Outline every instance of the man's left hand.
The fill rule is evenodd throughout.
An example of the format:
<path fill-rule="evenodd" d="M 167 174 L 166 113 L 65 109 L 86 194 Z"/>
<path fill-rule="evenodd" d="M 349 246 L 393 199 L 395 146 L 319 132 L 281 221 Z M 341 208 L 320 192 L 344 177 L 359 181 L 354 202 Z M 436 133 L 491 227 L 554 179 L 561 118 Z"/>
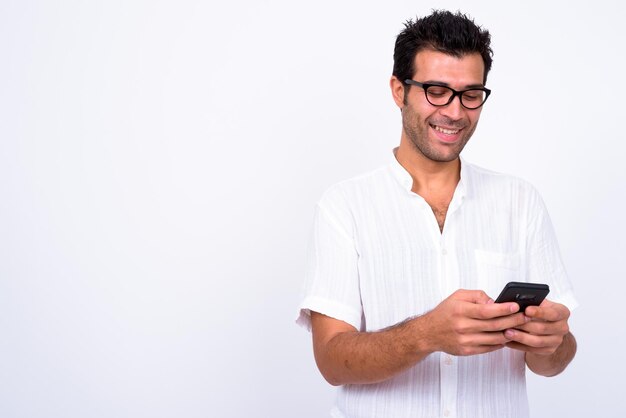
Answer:
<path fill-rule="evenodd" d="M 505 337 L 512 341 L 505 344 L 511 348 L 541 355 L 550 355 L 554 353 L 561 344 L 565 335 L 569 333 L 568 319 L 570 315 L 569 309 L 564 305 L 550 301 L 546 299 L 542 302 L 540 306 L 530 306 L 526 308 L 525 315 L 531 320 L 526 323 L 514 329 L 509 329 L 505 331 Z"/>

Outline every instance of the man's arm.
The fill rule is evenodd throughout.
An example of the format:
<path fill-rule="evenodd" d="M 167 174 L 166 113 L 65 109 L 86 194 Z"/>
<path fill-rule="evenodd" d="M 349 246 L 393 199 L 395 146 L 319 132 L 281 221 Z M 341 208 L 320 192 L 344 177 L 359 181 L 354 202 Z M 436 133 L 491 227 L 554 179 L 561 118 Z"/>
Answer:
<path fill-rule="evenodd" d="M 472 355 L 490 352 L 502 348 L 509 340 L 504 334 L 504 330 L 521 326 L 529 319 L 521 313 L 516 313 L 520 307 L 515 303 L 496 304 L 482 291 L 459 290 L 442 302 L 433 310 L 421 316 L 409 319 L 389 328 L 375 332 L 359 332 L 352 326 L 344 322 L 315 312 L 311 312 L 314 351 L 317 365 L 325 379 L 333 385 L 374 383 L 386 380 L 414 365 L 433 352 L 442 351 L 455 355 Z"/>
<path fill-rule="evenodd" d="M 534 373 L 544 376 L 555 376 L 563 371 L 575 356 L 577 345 L 574 337 L 569 330 L 568 321 L 570 314 L 569 309 L 563 305 L 545 299 L 539 307 L 527 307 L 525 314 L 532 320 L 521 326 L 507 331 L 504 334 L 513 341 L 506 344 L 512 348 L 525 351 L 525 359 L 528 366 Z"/>

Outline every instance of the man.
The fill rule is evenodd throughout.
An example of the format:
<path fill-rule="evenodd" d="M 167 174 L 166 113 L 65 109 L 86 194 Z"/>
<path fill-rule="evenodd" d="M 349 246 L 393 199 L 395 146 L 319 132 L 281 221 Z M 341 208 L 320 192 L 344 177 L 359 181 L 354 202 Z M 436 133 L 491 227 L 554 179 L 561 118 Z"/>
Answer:
<path fill-rule="evenodd" d="M 402 136 L 392 164 L 329 188 L 318 204 L 309 261 L 306 293 L 297 322 L 312 329 L 315 360 L 327 382 L 341 386 L 332 417 L 523 417 L 528 415 L 525 381 L 525 366 L 537 374 L 551 376 L 560 373 L 573 358 L 577 344 L 568 327 L 568 316 L 577 303 L 563 268 L 550 220 L 540 197 L 530 185 L 518 179 L 484 170 L 458 157 L 477 126 L 482 107 L 491 92 L 484 86 L 492 63 L 489 33 L 462 14 L 436 10 L 429 16 L 406 24 L 396 41 L 391 93 L 402 114 Z M 520 312 L 517 303 L 494 303 L 494 299 L 509 280 L 550 284 L 549 300 Z"/>

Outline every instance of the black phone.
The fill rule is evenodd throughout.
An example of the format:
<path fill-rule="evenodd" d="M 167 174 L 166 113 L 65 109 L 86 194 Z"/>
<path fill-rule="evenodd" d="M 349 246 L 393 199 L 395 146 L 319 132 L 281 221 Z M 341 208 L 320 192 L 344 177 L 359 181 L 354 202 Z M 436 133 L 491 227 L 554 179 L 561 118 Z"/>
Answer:
<path fill-rule="evenodd" d="M 519 304 L 520 308 L 519 312 L 524 312 L 527 306 L 539 306 L 541 303 L 549 293 L 549 286 L 545 284 L 518 282 L 510 282 L 507 283 L 495 302 L 498 303 L 511 302 L 515 302 Z"/>

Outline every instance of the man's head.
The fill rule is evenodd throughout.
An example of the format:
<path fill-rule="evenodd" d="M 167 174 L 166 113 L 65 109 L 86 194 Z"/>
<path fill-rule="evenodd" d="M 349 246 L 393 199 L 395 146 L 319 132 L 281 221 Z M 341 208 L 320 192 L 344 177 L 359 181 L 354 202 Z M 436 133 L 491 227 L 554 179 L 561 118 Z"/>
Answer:
<path fill-rule="evenodd" d="M 486 78 L 492 62 L 489 33 L 475 25 L 469 18 L 459 13 L 455 14 L 445 11 L 435 11 L 430 16 L 407 23 L 405 29 L 398 35 L 394 55 L 394 68 L 391 83 L 393 98 L 402 111 L 403 132 L 400 150 L 434 162 L 448 162 L 456 160 L 476 128 L 486 94 L 481 96 Z"/>
<path fill-rule="evenodd" d="M 492 50 L 490 46 L 491 37 L 488 31 L 476 25 L 470 18 L 459 12 L 454 14 L 448 11 L 434 11 L 431 15 L 413 21 L 409 19 L 405 24 L 405 29 L 397 36 L 394 52 L 394 64 L 392 74 L 402 81 L 406 79 L 412 79 L 416 69 L 414 63 L 416 54 L 422 50 L 429 49 L 459 58 L 467 54 L 476 53 L 480 54 L 484 64 L 484 71 L 483 84 L 485 84 L 492 65 Z"/>

